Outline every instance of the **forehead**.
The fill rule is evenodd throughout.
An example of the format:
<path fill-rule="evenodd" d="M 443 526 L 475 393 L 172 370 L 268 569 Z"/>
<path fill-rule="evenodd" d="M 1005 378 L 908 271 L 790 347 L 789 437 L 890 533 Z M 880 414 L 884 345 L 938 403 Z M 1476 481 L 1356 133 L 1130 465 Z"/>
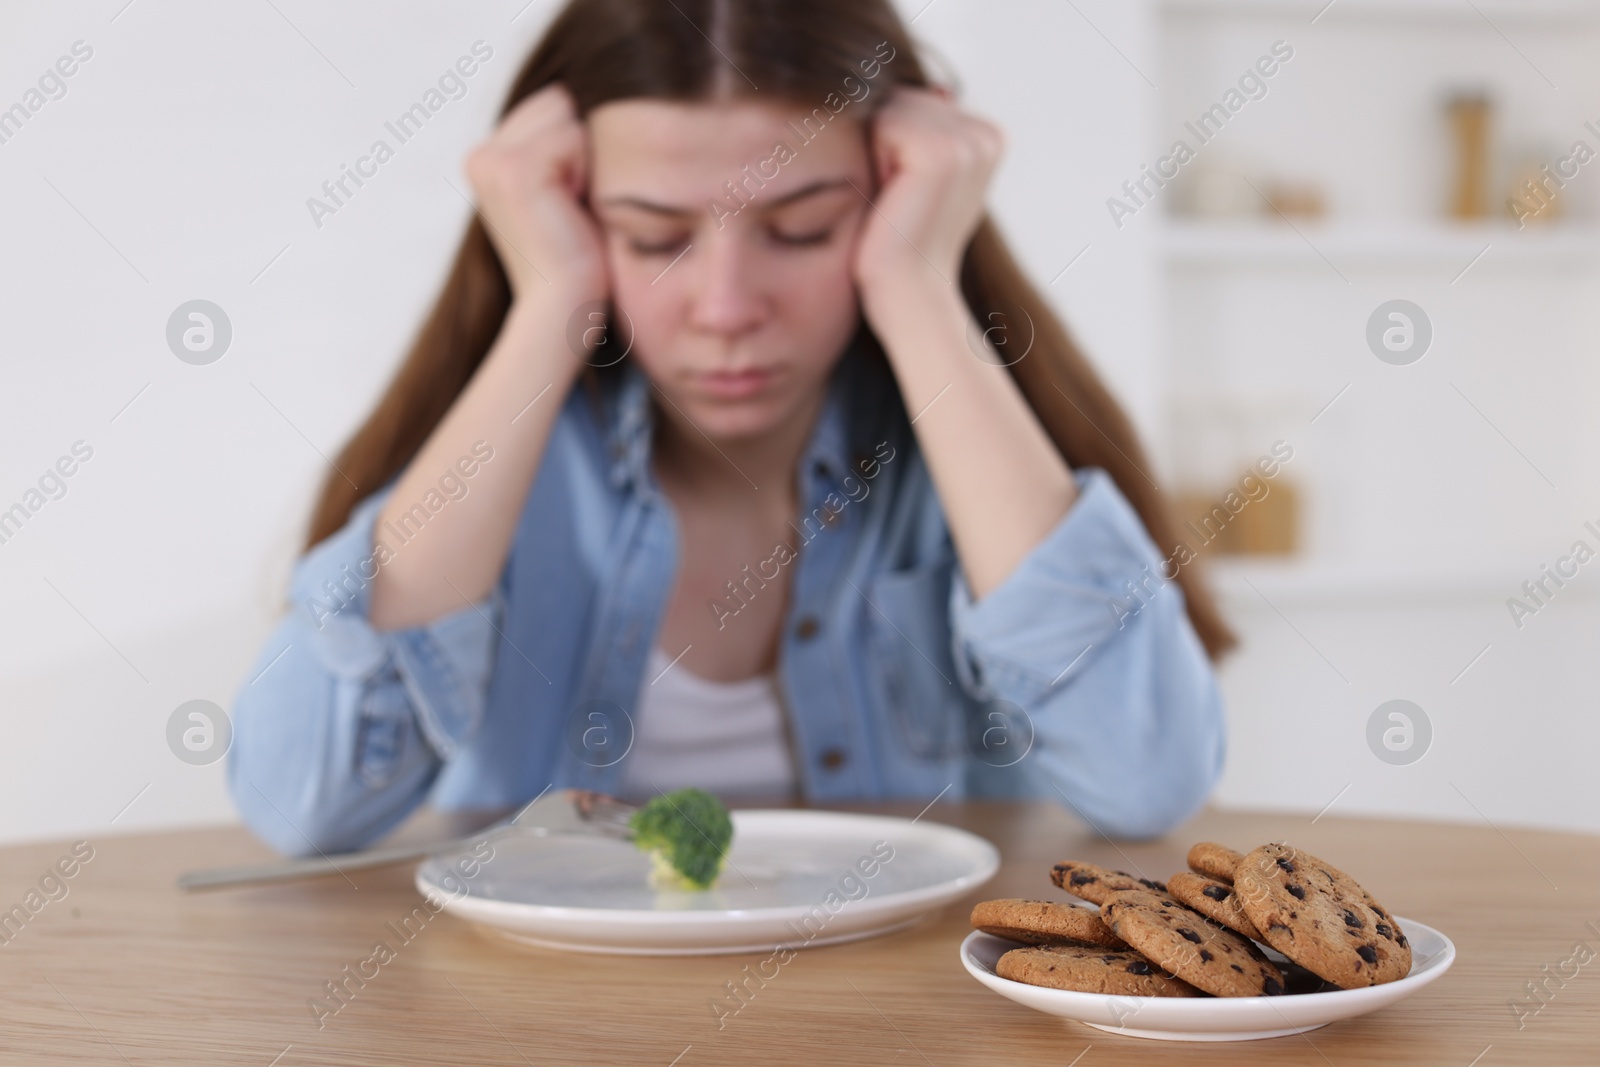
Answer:
<path fill-rule="evenodd" d="M 848 176 L 859 183 L 868 166 L 863 126 L 850 113 L 851 104 L 837 116 L 822 106 L 816 116 L 797 105 L 782 106 L 743 101 L 693 104 L 641 99 L 611 102 L 593 110 L 588 117 L 593 165 L 591 178 L 594 197 L 648 195 L 649 199 L 670 203 L 698 203 L 708 196 L 723 195 L 723 182 L 740 180 L 747 165 L 768 183 L 762 194 L 776 197 L 821 178 Z M 780 143 L 789 151 L 775 158 Z"/>

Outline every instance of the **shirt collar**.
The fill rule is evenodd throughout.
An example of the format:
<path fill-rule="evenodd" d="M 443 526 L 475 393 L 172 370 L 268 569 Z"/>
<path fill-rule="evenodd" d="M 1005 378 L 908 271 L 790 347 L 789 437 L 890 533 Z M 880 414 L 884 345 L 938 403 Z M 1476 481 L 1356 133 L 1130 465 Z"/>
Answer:
<path fill-rule="evenodd" d="M 608 452 L 612 461 L 609 474 L 612 485 L 620 488 L 631 484 L 641 486 L 650 484 L 649 461 L 654 422 L 649 379 L 631 360 L 623 364 L 620 381 L 613 398 L 607 430 Z"/>
<path fill-rule="evenodd" d="M 840 485 L 860 456 L 871 451 L 872 444 L 861 439 L 885 399 L 885 369 L 854 343 L 832 370 L 823 407 L 801 458 L 801 472 L 814 471 Z M 631 359 L 623 365 L 611 405 L 606 444 L 611 461 L 609 479 L 614 487 L 655 488 L 650 462 L 655 420 L 650 379 Z"/>

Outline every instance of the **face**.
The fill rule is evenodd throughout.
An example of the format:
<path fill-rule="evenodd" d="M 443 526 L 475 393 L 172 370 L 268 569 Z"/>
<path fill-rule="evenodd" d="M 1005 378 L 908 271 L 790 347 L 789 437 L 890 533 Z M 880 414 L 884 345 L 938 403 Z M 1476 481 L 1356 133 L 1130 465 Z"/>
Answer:
<path fill-rule="evenodd" d="M 634 328 L 632 355 L 660 391 L 703 433 L 716 441 L 759 437 L 811 410 L 857 324 L 859 311 L 850 263 L 872 188 L 866 139 L 860 123 L 840 115 L 806 144 L 787 123 L 808 113 L 756 103 L 686 104 L 652 100 L 627 100 L 601 106 L 588 115 L 592 156 L 590 202 L 603 230 L 614 299 Z"/>

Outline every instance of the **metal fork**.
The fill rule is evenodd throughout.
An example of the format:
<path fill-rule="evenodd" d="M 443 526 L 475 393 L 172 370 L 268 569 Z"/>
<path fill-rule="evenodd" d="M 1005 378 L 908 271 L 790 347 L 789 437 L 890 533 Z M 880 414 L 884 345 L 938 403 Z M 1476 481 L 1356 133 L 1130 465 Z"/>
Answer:
<path fill-rule="evenodd" d="M 178 876 L 178 888 L 188 891 L 284 881 L 389 865 L 433 854 L 464 849 L 514 833 L 541 836 L 556 834 L 595 834 L 631 841 L 630 817 L 638 809 L 599 792 L 576 789 L 563 789 L 538 796 L 510 819 L 469 836 L 428 843 L 398 845 L 364 851 L 280 861 L 259 865 L 191 871 Z"/>

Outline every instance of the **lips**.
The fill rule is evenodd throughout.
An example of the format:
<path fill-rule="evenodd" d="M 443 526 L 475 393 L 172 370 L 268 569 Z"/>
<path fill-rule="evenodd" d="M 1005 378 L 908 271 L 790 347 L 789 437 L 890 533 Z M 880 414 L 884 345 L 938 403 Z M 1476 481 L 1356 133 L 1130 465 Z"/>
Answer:
<path fill-rule="evenodd" d="M 735 400 L 754 396 L 766 390 L 777 377 L 777 371 L 770 368 L 747 368 L 739 370 L 723 370 L 698 373 L 694 380 L 699 389 L 710 396 L 720 399 Z"/>

